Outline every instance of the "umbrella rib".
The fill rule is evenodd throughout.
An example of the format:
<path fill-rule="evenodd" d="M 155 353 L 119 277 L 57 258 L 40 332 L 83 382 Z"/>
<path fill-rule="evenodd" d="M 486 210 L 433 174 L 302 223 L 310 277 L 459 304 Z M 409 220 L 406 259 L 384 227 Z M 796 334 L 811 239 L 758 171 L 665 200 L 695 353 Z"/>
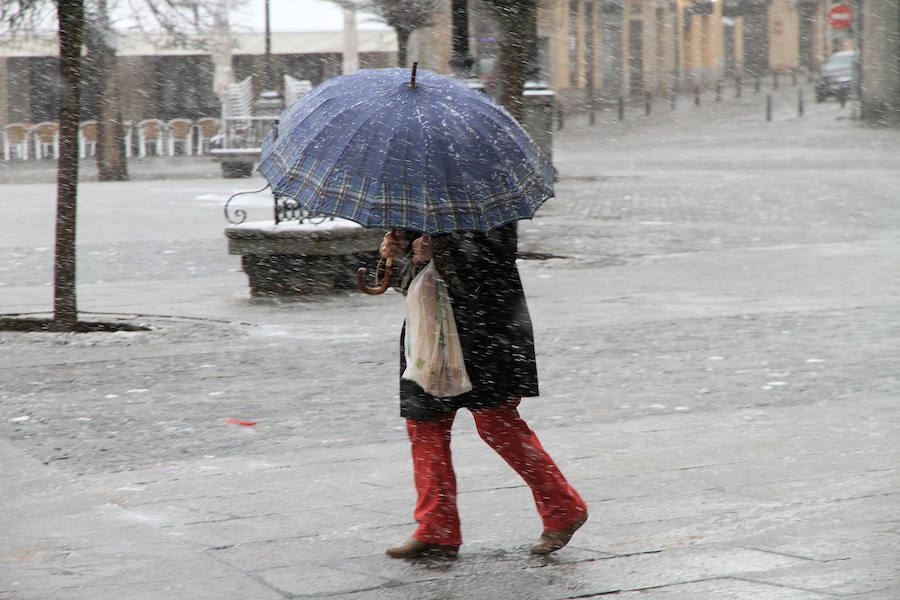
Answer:
<path fill-rule="evenodd" d="M 447 163 L 448 153 L 443 151 L 438 145 L 438 140 L 443 139 L 443 135 L 434 135 L 431 127 L 423 127 L 424 138 L 426 142 L 426 146 L 430 144 L 434 147 L 435 152 L 429 152 L 427 148 L 425 154 L 426 161 L 432 160 L 436 156 L 440 157 L 442 168 L 440 172 L 444 175 L 441 188 L 448 196 L 442 199 L 447 202 L 450 206 L 455 206 L 454 199 L 451 195 L 452 191 L 447 174 L 453 173 L 453 165 Z M 450 112 L 450 105 L 440 102 L 435 104 L 440 107 L 445 111 Z M 458 140 L 449 140 L 451 146 Z M 426 121 L 426 124 L 431 125 L 431 121 Z M 426 186 L 429 192 L 431 191 L 430 186 Z M 459 115 L 460 113 L 454 110 L 455 114 Z M 458 142 L 455 146 L 459 147 Z"/>
<path fill-rule="evenodd" d="M 380 147 L 376 148 L 376 144 L 372 143 L 366 144 L 361 144 L 365 150 L 359 158 L 359 165 L 366 165 L 369 157 L 372 153 L 373 148 L 377 149 L 390 147 L 390 143 L 398 133 L 395 129 L 389 138 L 383 141 L 379 140 Z M 370 115 L 350 137 L 337 162 L 343 157 L 345 151 L 354 143 L 354 139 L 358 136 L 363 128 L 372 121 L 375 115 Z M 366 197 L 367 208 L 370 208 L 374 204 L 371 192 Z M 361 173 L 356 175 L 366 180 L 377 182 L 377 180 Z M 375 198 L 382 192 L 379 188 L 375 193 Z M 383 168 L 383 160 L 380 168 Z M 380 181 L 377 184 L 380 189 Z"/>
<path fill-rule="evenodd" d="M 525 161 L 537 160 L 541 165 L 546 161 L 536 144 L 527 133 L 521 127 L 516 120 L 509 115 L 502 107 L 494 105 L 490 103 L 485 103 L 485 107 L 490 111 L 485 111 L 481 114 L 500 130 L 506 130 L 505 124 L 511 122 L 521 129 L 522 136 L 508 136 L 516 146 L 522 155 Z"/>
<path fill-rule="evenodd" d="M 529 215 L 533 215 L 537 208 L 553 195 L 551 183 L 549 189 L 546 184 L 546 168 L 548 164 L 545 158 L 527 133 L 522 130 L 522 135 L 509 135 L 523 157 L 513 165 L 517 169 L 525 166 L 530 162 L 539 174 L 539 180 L 535 182 L 539 190 L 540 199 L 534 206 L 534 210 L 529 210 Z M 503 108 L 485 101 L 484 105 L 487 110 L 481 112 L 489 122 L 502 131 L 508 130 L 505 124 L 511 122 L 516 128 L 521 126 Z M 502 175 L 497 173 L 508 183 L 514 169 L 507 169 Z M 523 189 L 522 199 L 529 198 L 533 196 L 528 189 Z M 487 135 L 474 128 L 477 135 L 483 136 Z M 528 205 L 532 206 L 532 201 L 528 200 Z M 517 209 L 520 215 L 523 214 Z"/>
<path fill-rule="evenodd" d="M 365 126 L 369 124 L 373 120 L 373 116 L 370 115 L 363 121 L 356 128 L 350 135 L 346 143 L 334 163 L 336 164 L 340 162 L 349 148 L 354 145 L 354 139 L 358 136 Z M 368 156 L 370 152 L 372 144 L 361 144 L 364 150 L 359 164 L 365 164 L 365 160 Z"/>
<path fill-rule="evenodd" d="M 482 143 L 486 146 L 490 147 L 490 134 L 482 131 L 474 125 L 475 119 L 467 119 L 465 115 L 454 105 L 441 103 L 441 105 L 444 110 L 457 116 L 459 122 L 471 136 L 477 138 L 477 141 Z M 485 210 L 486 206 L 483 202 L 476 204 L 480 218 L 486 221 Z M 500 131 L 504 130 L 494 120 L 490 122 L 497 126 Z M 489 158 L 498 159 L 499 157 L 495 156 Z M 475 192 L 480 191 L 476 189 Z"/>
<path fill-rule="evenodd" d="M 346 152 L 353 144 L 354 140 L 367 125 L 375 120 L 376 116 L 380 119 L 384 118 L 384 114 L 370 114 L 350 136 L 347 143 L 342 150 L 336 161 L 334 161 L 335 165 L 340 162 Z M 367 157 L 371 154 L 372 149 L 377 144 L 362 144 L 364 151 L 358 164 L 365 165 Z M 378 188 L 375 196 L 383 195 L 383 181 L 371 178 L 365 175 L 357 173 L 358 177 L 376 182 Z M 390 137 L 385 140 L 378 140 L 378 144 L 383 148 L 390 147 L 390 142 L 396 137 L 398 130 L 394 129 Z M 334 168 L 329 171 L 329 177 L 335 170 L 350 175 L 354 174 Z M 371 196 L 366 198 L 367 204 L 373 204 L 373 199 Z"/>
<path fill-rule="evenodd" d="M 521 127 L 518 122 L 509 114 L 503 115 L 506 111 L 501 107 L 496 107 L 488 105 L 492 112 L 483 112 L 484 116 L 501 129 L 503 128 L 503 123 L 510 121 L 519 127 Z M 523 128 L 522 130 L 525 135 L 520 138 L 514 136 L 510 136 L 523 155 L 527 157 L 531 156 L 536 147 L 534 142 Z M 529 146 L 529 141 L 532 146 Z"/>
<path fill-rule="evenodd" d="M 346 145 L 335 160 L 330 160 L 330 168 L 322 175 L 321 180 L 314 190 L 314 194 L 317 198 L 322 196 L 321 190 L 326 187 L 334 172 L 339 170 L 335 167 L 343 155 L 347 147 Z M 332 122 L 331 118 L 323 120 L 323 124 L 311 135 L 306 135 L 306 145 L 299 149 L 301 155 L 306 153 L 306 150 L 313 141 L 320 137 Z M 368 119 L 364 123 L 360 125 L 354 133 L 349 137 L 353 137 Z M 353 106 L 357 106 L 364 101 L 360 101 Z M 327 100 L 335 101 L 334 96 Z M 316 110 L 322 106 L 320 105 Z"/>
<path fill-rule="evenodd" d="M 431 162 L 430 152 L 432 133 L 429 129 L 422 113 L 421 108 L 417 106 L 415 110 L 415 124 L 419 126 L 421 132 L 423 147 L 423 151 L 422 155 L 424 160 L 423 168 L 424 174 L 424 184 L 421 191 L 422 200 L 421 205 L 422 219 L 423 225 L 427 230 L 429 214 L 427 202 L 429 195 L 430 184 L 429 169 Z"/>
<path fill-rule="evenodd" d="M 289 172 L 293 162 L 300 156 L 304 156 L 310 144 L 321 135 L 324 130 L 328 127 L 330 121 L 324 118 L 322 124 L 312 135 L 307 134 L 303 145 L 296 145 L 291 152 L 280 152 L 276 155 L 278 159 L 278 163 L 281 169 L 285 172 Z M 292 130 L 295 123 L 301 123 L 315 112 L 327 110 L 322 108 L 324 106 L 335 101 L 334 96 L 324 98 L 315 108 L 307 112 L 304 119 L 293 119 L 286 123 L 285 131 L 289 132 Z M 294 140 L 293 136 L 287 135 L 283 135 L 277 145 L 278 148 L 285 148 L 289 147 L 289 141 Z M 273 189 L 277 192 L 283 191 L 280 186 L 273 186 Z"/>

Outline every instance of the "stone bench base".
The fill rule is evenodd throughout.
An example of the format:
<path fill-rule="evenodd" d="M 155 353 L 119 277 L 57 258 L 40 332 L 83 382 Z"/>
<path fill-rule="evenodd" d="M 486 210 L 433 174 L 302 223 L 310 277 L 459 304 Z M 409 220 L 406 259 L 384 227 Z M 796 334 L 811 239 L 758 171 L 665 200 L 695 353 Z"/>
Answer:
<path fill-rule="evenodd" d="M 250 148 L 248 149 L 214 149 L 209 152 L 213 160 L 220 163 L 222 172 L 224 178 L 244 178 L 251 177 L 260 153 L 260 148 Z"/>
<path fill-rule="evenodd" d="M 225 231 L 229 253 L 242 256 L 242 269 L 248 275 L 251 296 L 287 296 L 334 292 L 356 288 L 355 275 L 357 269 L 363 266 L 373 271 L 379 259 L 378 248 L 385 232 L 379 230 L 369 230 L 347 222 L 343 225 L 328 221 L 320 225 L 274 224 L 247 223 L 228 227 Z"/>

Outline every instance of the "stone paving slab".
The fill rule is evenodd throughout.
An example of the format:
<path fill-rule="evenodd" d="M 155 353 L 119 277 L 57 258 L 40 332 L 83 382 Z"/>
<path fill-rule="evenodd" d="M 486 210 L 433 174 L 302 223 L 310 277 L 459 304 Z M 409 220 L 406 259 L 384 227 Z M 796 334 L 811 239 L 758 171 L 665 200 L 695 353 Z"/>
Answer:
<path fill-rule="evenodd" d="M 727 123 L 681 106 L 678 119 L 653 114 L 651 127 L 605 121 L 593 128 L 570 125 L 554 152 L 560 175 L 557 197 L 521 229 L 523 250 L 560 257 L 519 262 L 537 334 L 543 398 L 523 403 L 522 412 L 591 507 L 591 518 L 565 550 L 547 559 L 527 554 L 540 529 L 528 488 L 478 438 L 469 415 L 458 417 L 453 439 L 465 543 L 457 561 L 394 561 L 382 549 L 410 535 L 413 494 L 408 443 L 396 410 L 396 339 L 403 308 L 397 296 L 342 295 L 287 303 L 247 299 L 246 279 L 225 251 L 221 203 L 235 185 L 199 174 L 193 179 L 82 186 L 79 300 L 90 319 L 123 318 L 149 323 L 154 329 L 138 335 L 0 334 L 0 455 L 5 469 L 0 504 L 0 600 L 275 598 L 545 600 L 592 597 L 771 600 L 896 600 L 898 593 L 898 385 L 900 206 L 896 202 L 900 146 L 897 131 L 860 128 L 838 117 L 834 105 L 815 105 L 802 120 L 780 113 L 772 125 L 749 113 Z M 0 239 L 0 300 L 4 312 L 47 310 L 53 185 L 6 185 L 0 203 L 17 226 Z M 224 422 L 224 416 L 258 420 L 252 428 Z"/>
<path fill-rule="evenodd" d="M 4 440 L 0 440 L 0 448 L 9 476 L 5 488 L 14 491 L 14 498 L 4 498 L 4 529 L 0 541 L 0 598 L 15 600 L 63 600 L 172 597 L 190 599 L 210 598 L 211 590 L 216 598 L 259 598 L 263 600 L 283 597 L 252 579 L 231 569 L 203 551 L 153 526 L 140 515 L 121 506 L 101 490 L 88 491 L 72 483 L 69 477 L 21 453 Z"/>
<path fill-rule="evenodd" d="M 616 594 L 616 599 L 627 600 L 683 600 L 697 598 L 714 598 L 718 600 L 746 600 L 752 598 L 764 598 L 774 600 L 825 600 L 826 596 L 808 591 L 733 578 L 726 577 L 717 579 L 671 585 L 635 591 L 628 591 Z"/>
<path fill-rule="evenodd" d="M 759 409 L 743 409 L 728 417 L 710 413 L 646 418 L 619 425 L 600 425 L 596 433 L 606 441 L 588 448 L 562 448 L 561 463 L 576 451 L 595 460 L 571 460 L 570 474 L 592 506 L 592 518 L 566 551 L 548 559 L 528 556 L 527 545 L 537 531 L 528 491 L 520 485 L 503 486 L 503 466 L 486 452 L 469 425 L 460 427 L 455 438 L 459 451 L 460 506 L 469 540 L 456 562 L 427 566 L 384 558 L 381 548 L 409 533 L 411 492 L 404 440 L 384 445 L 315 450 L 286 457 L 268 456 L 193 461 L 74 479 L 4 445 L 4 456 L 16 457 L 10 480 L 17 495 L 4 501 L 16 546 L 3 548 L 7 595 L 20 600 L 42 597 L 37 590 L 57 590 L 60 598 L 83 598 L 91 588 L 103 599 L 126 588 L 139 599 L 169 588 L 187 598 L 204 597 L 200 589 L 234 579 L 229 597 L 330 597 L 413 598 L 432 593 L 460 597 L 486 587 L 503 589 L 506 598 L 570 598 L 627 591 L 697 598 L 747 592 L 778 600 L 790 589 L 804 599 L 879 592 L 896 581 L 897 535 L 891 529 L 900 488 L 896 477 L 883 468 L 868 479 L 866 462 L 837 460 L 846 450 L 888 462 L 898 453 L 889 440 L 897 424 L 865 418 L 876 413 L 878 404 L 827 402 L 813 408 L 818 418 L 805 434 L 794 426 L 810 413 L 810 406 L 770 408 L 771 418 L 751 418 Z M 763 459 L 783 436 L 795 436 L 810 453 L 807 461 Z M 732 468 L 740 452 L 734 431 L 740 427 L 741 445 L 759 448 L 762 455 L 743 457 L 758 467 L 751 480 Z M 617 462 L 604 460 L 622 436 L 636 441 L 616 472 L 590 477 Z M 701 464 L 709 448 L 724 451 L 717 464 Z M 379 460 L 397 463 L 398 469 L 372 469 Z M 566 430 L 550 429 L 544 437 L 547 445 Z M 850 481 L 847 490 L 832 489 L 831 481 Z M 609 488 L 608 481 L 620 476 L 628 483 Z M 868 424 L 864 427 L 838 427 L 844 421 Z M 759 494 L 752 479 L 762 482 L 768 492 Z M 819 498 L 796 491 L 818 488 Z M 493 515 L 490 506 L 514 507 Z"/>
<path fill-rule="evenodd" d="M 860 558 L 853 557 L 834 562 L 798 566 L 790 569 L 776 568 L 764 573 L 749 573 L 744 576 L 751 580 L 759 580 L 786 587 L 793 587 L 841 597 L 862 594 L 876 594 L 900 591 L 897 581 L 900 574 L 895 544 L 894 550 L 887 554 Z"/>

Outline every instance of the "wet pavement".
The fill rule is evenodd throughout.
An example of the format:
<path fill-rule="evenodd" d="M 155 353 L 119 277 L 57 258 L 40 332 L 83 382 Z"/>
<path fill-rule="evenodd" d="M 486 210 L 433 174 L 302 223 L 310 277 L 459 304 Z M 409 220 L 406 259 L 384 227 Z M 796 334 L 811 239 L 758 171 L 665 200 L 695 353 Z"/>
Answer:
<path fill-rule="evenodd" d="M 554 146 L 558 195 L 520 227 L 522 276 L 535 327 L 542 397 L 524 401 L 521 411 L 588 504 L 592 516 L 567 548 L 547 558 L 527 554 L 541 529 L 528 488 L 476 435 L 470 416 L 460 414 L 453 434 L 464 542 L 456 561 L 408 561 L 387 559 L 383 549 L 411 534 L 413 489 L 405 426 L 397 415 L 397 340 L 404 306 L 396 293 L 373 297 L 354 293 L 289 300 L 250 299 L 238 257 L 227 255 L 222 204 L 232 192 L 258 188 L 262 180 L 223 180 L 207 159 L 132 161 L 133 182 L 82 184 L 79 217 L 79 302 L 83 319 L 147 324 L 150 331 L 78 334 L 0 332 L 0 456 L 6 471 L 0 501 L 0 598 L 6 600 L 155 599 L 561 599 L 612 596 L 625 599 L 890 600 L 900 597 L 898 435 L 900 344 L 900 130 L 862 128 L 834 103 L 807 106 L 802 119 L 794 111 L 795 88 L 778 91 L 774 122 L 764 121 L 761 95 L 695 109 L 688 101 L 619 122 L 607 111 L 590 127 L 584 117 L 569 117 Z M 7 223 L 0 238 L 0 313 L 41 315 L 52 307 L 53 172 L 47 165 L 1 166 L 0 209 Z M 251 217 L 269 214 L 265 198 L 249 198 Z"/>

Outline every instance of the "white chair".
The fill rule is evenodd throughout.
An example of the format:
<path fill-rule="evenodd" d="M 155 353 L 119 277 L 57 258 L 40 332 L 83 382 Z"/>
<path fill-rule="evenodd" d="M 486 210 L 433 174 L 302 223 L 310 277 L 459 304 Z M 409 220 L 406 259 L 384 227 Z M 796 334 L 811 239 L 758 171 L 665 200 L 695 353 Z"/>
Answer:
<path fill-rule="evenodd" d="M 193 150 L 192 138 L 193 132 L 193 125 L 192 121 L 182 118 L 178 118 L 168 121 L 167 128 L 168 156 L 176 156 L 177 145 L 181 143 L 183 153 L 187 155 L 191 155 Z"/>
<path fill-rule="evenodd" d="M 218 119 L 211 117 L 205 117 L 200 119 L 195 123 L 196 139 L 197 140 L 196 153 L 199 155 L 208 153 L 210 149 L 210 140 L 218 134 L 220 124 Z"/>
<path fill-rule="evenodd" d="M 56 122 L 42 122 L 33 126 L 29 132 L 34 144 L 34 155 L 36 159 L 53 158 L 59 157 L 59 124 Z"/>
<path fill-rule="evenodd" d="M 97 121 L 84 121 L 79 126 L 79 141 L 80 157 L 83 158 L 96 155 L 98 132 Z"/>
<path fill-rule="evenodd" d="M 134 133 L 136 128 L 136 122 L 129 120 L 123 121 L 123 132 L 126 158 L 133 156 L 135 148 L 134 146 L 135 142 L 135 137 Z"/>
<path fill-rule="evenodd" d="M 10 160 L 14 158 L 22 160 L 28 159 L 28 147 L 29 133 L 33 125 L 32 123 L 25 122 L 21 123 L 12 123 L 7 125 L 3 128 L 4 138 L 4 160 Z"/>
<path fill-rule="evenodd" d="M 148 147 L 152 150 L 153 155 L 161 156 L 164 152 L 165 123 L 158 119 L 145 119 L 136 124 L 139 142 L 138 155 L 141 158 L 148 156 Z"/>

